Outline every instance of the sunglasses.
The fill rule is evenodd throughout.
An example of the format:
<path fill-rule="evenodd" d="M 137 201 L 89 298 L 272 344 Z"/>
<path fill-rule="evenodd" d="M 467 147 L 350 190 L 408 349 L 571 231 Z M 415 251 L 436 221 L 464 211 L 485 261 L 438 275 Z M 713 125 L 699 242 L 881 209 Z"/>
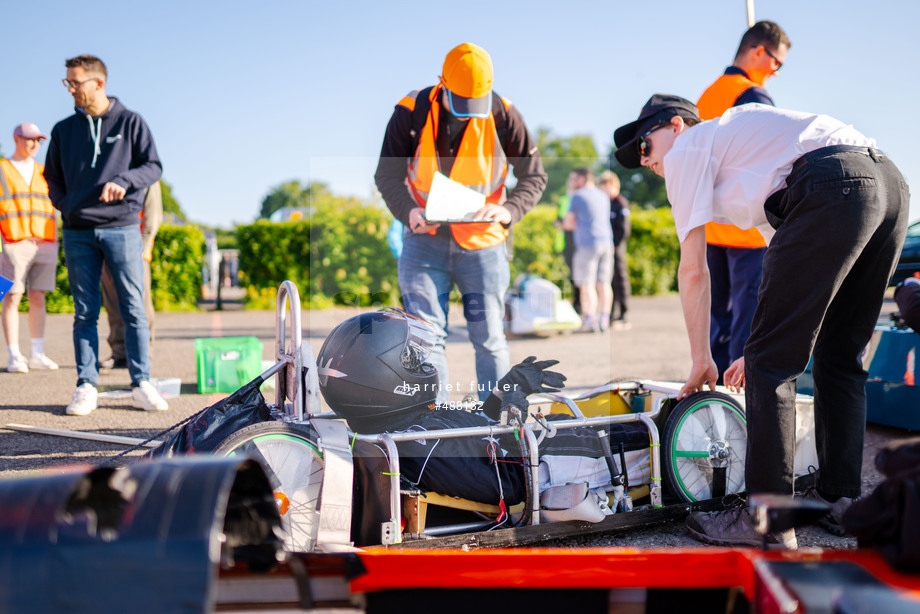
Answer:
<path fill-rule="evenodd" d="M 783 62 L 778 59 L 770 50 L 764 47 L 764 51 L 776 64 L 776 68 L 772 71 L 775 73 L 779 71 L 783 67 Z"/>
<path fill-rule="evenodd" d="M 637 147 L 640 158 L 650 156 L 651 152 L 651 142 L 647 140 L 650 134 L 663 127 L 669 125 L 669 120 L 664 122 L 661 122 L 653 127 L 638 138 L 637 143 Z"/>

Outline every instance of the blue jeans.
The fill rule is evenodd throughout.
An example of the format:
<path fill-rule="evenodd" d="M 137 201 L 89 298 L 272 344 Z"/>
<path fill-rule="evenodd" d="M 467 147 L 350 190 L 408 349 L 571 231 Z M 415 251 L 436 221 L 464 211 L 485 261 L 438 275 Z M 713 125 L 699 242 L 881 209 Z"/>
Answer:
<path fill-rule="evenodd" d="M 711 310 L 710 343 L 711 351 L 719 372 L 718 383 L 722 384 L 722 375 L 728 366 L 743 355 L 744 345 L 749 337 L 762 277 L 762 263 L 766 248 L 747 248 L 707 245 L 707 259 L 711 282 Z"/>
<path fill-rule="evenodd" d="M 455 283 L 461 294 L 470 339 L 475 349 L 478 398 L 483 401 L 509 368 L 509 352 L 503 326 L 504 312 L 504 296 L 510 281 L 510 273 L 505 244 L 477 250 L 465 250 L 455 242 L 448 229 L 444 228 L 434 235 L 405 232 L 402 252 L 398 265 L 399 285 L 406 310 L 432 323 L 438 331 L 438 338 L 429 361 L 438 369 L 441 386 L 437 400 L 441 404 L 449 401 L 449 391 L 446 386 L 450 384 L 446 357 L 447 321 L 450 291 Z"/>
<path fill-rule="evenodd" d="M 87 382 L 96 387 L 98 380 L 98 339 L 97 324 L 101 303 L 100 283 L 103 259 L 108 266 L 113 277 L 118 298 L 119 310 L 125 326 L 125 346 L 129 373 L 134 386 L 149 379 L 149 331 L 143 302 L 144 272 L 142 254 L 143 248 L 139 225 L 121 227 L 90 229 L 63 229 L 63 245 L 75 310 L 73 337 L 78 378 L 77 387 Z"/>

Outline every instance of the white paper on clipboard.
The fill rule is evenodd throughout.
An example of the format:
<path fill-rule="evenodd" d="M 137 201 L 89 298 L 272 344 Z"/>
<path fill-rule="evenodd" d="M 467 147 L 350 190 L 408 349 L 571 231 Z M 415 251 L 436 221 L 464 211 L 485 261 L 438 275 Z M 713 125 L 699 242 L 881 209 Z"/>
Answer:
<path fill-rule="evenodd" d="M 435 172 L 431 185 L 425 208 L 425 219 L 432 222 L 471 222 L 470 217 L 485 205 L 485 195 L 480 193 L 450 179 L 439 172 Z"/>

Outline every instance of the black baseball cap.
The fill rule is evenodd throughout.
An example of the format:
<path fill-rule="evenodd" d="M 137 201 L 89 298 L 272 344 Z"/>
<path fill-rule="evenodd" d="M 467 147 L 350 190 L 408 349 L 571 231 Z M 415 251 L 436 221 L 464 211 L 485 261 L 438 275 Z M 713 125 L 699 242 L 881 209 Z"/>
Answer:
<path fill-rule="evenodd" d="M 678 115 L 685 118 L 699 119 L 698 107 L 688 100 L 675 95 L 661 94 L 654 94 L 644 105 L 637 119 L 616 129 L 614 133 L 614 138 L 617 149 L 614 154 L 618 162 L 626 168 L 631 169 L 639 168 L 641 164 L 636 142 L 639 136 L 644 133 L 655 125 Z"/>

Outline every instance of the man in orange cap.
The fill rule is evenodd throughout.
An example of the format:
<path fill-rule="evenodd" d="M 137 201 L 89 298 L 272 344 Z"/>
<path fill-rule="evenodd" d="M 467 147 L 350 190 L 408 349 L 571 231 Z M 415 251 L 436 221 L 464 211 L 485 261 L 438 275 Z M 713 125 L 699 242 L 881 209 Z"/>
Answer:
<path fill-rule="evenodd" d="M 448 52 L 438 85 L 411 92 L 398 102 L 387 127 L 375 177 L 376 184 L 392 214 L 405 225 L 403 251 L 398 264 L 400 288 L 407 311 L 435 324 L 439 335 L 431 360 L 439 373 L 441 382 L 449 383 L 445 351 L 449 294 L 455 283 L 460 292 L 471 341 L 475 347 L 478 398 L 484 399 L 510 367 L 508 348 L 503 328 L 504 296 L 510 282 L 508 239 L 511 229 L 538 201 L 546 185 L 546 175 L 536 146 L 518 110 L 492 90 L 493 68 L 489 54 L 476 44 L 464 43 Z M 431 221 L 426 215 L 426 206 L 436 173 L 482 194 L 486 203 L 465 220 Z M 517 183 L 509 195 L 505 186 L 509 164 L 513 167 Z M 437 402 L 447 403 L 450 390 L 442 383 Z"/>

